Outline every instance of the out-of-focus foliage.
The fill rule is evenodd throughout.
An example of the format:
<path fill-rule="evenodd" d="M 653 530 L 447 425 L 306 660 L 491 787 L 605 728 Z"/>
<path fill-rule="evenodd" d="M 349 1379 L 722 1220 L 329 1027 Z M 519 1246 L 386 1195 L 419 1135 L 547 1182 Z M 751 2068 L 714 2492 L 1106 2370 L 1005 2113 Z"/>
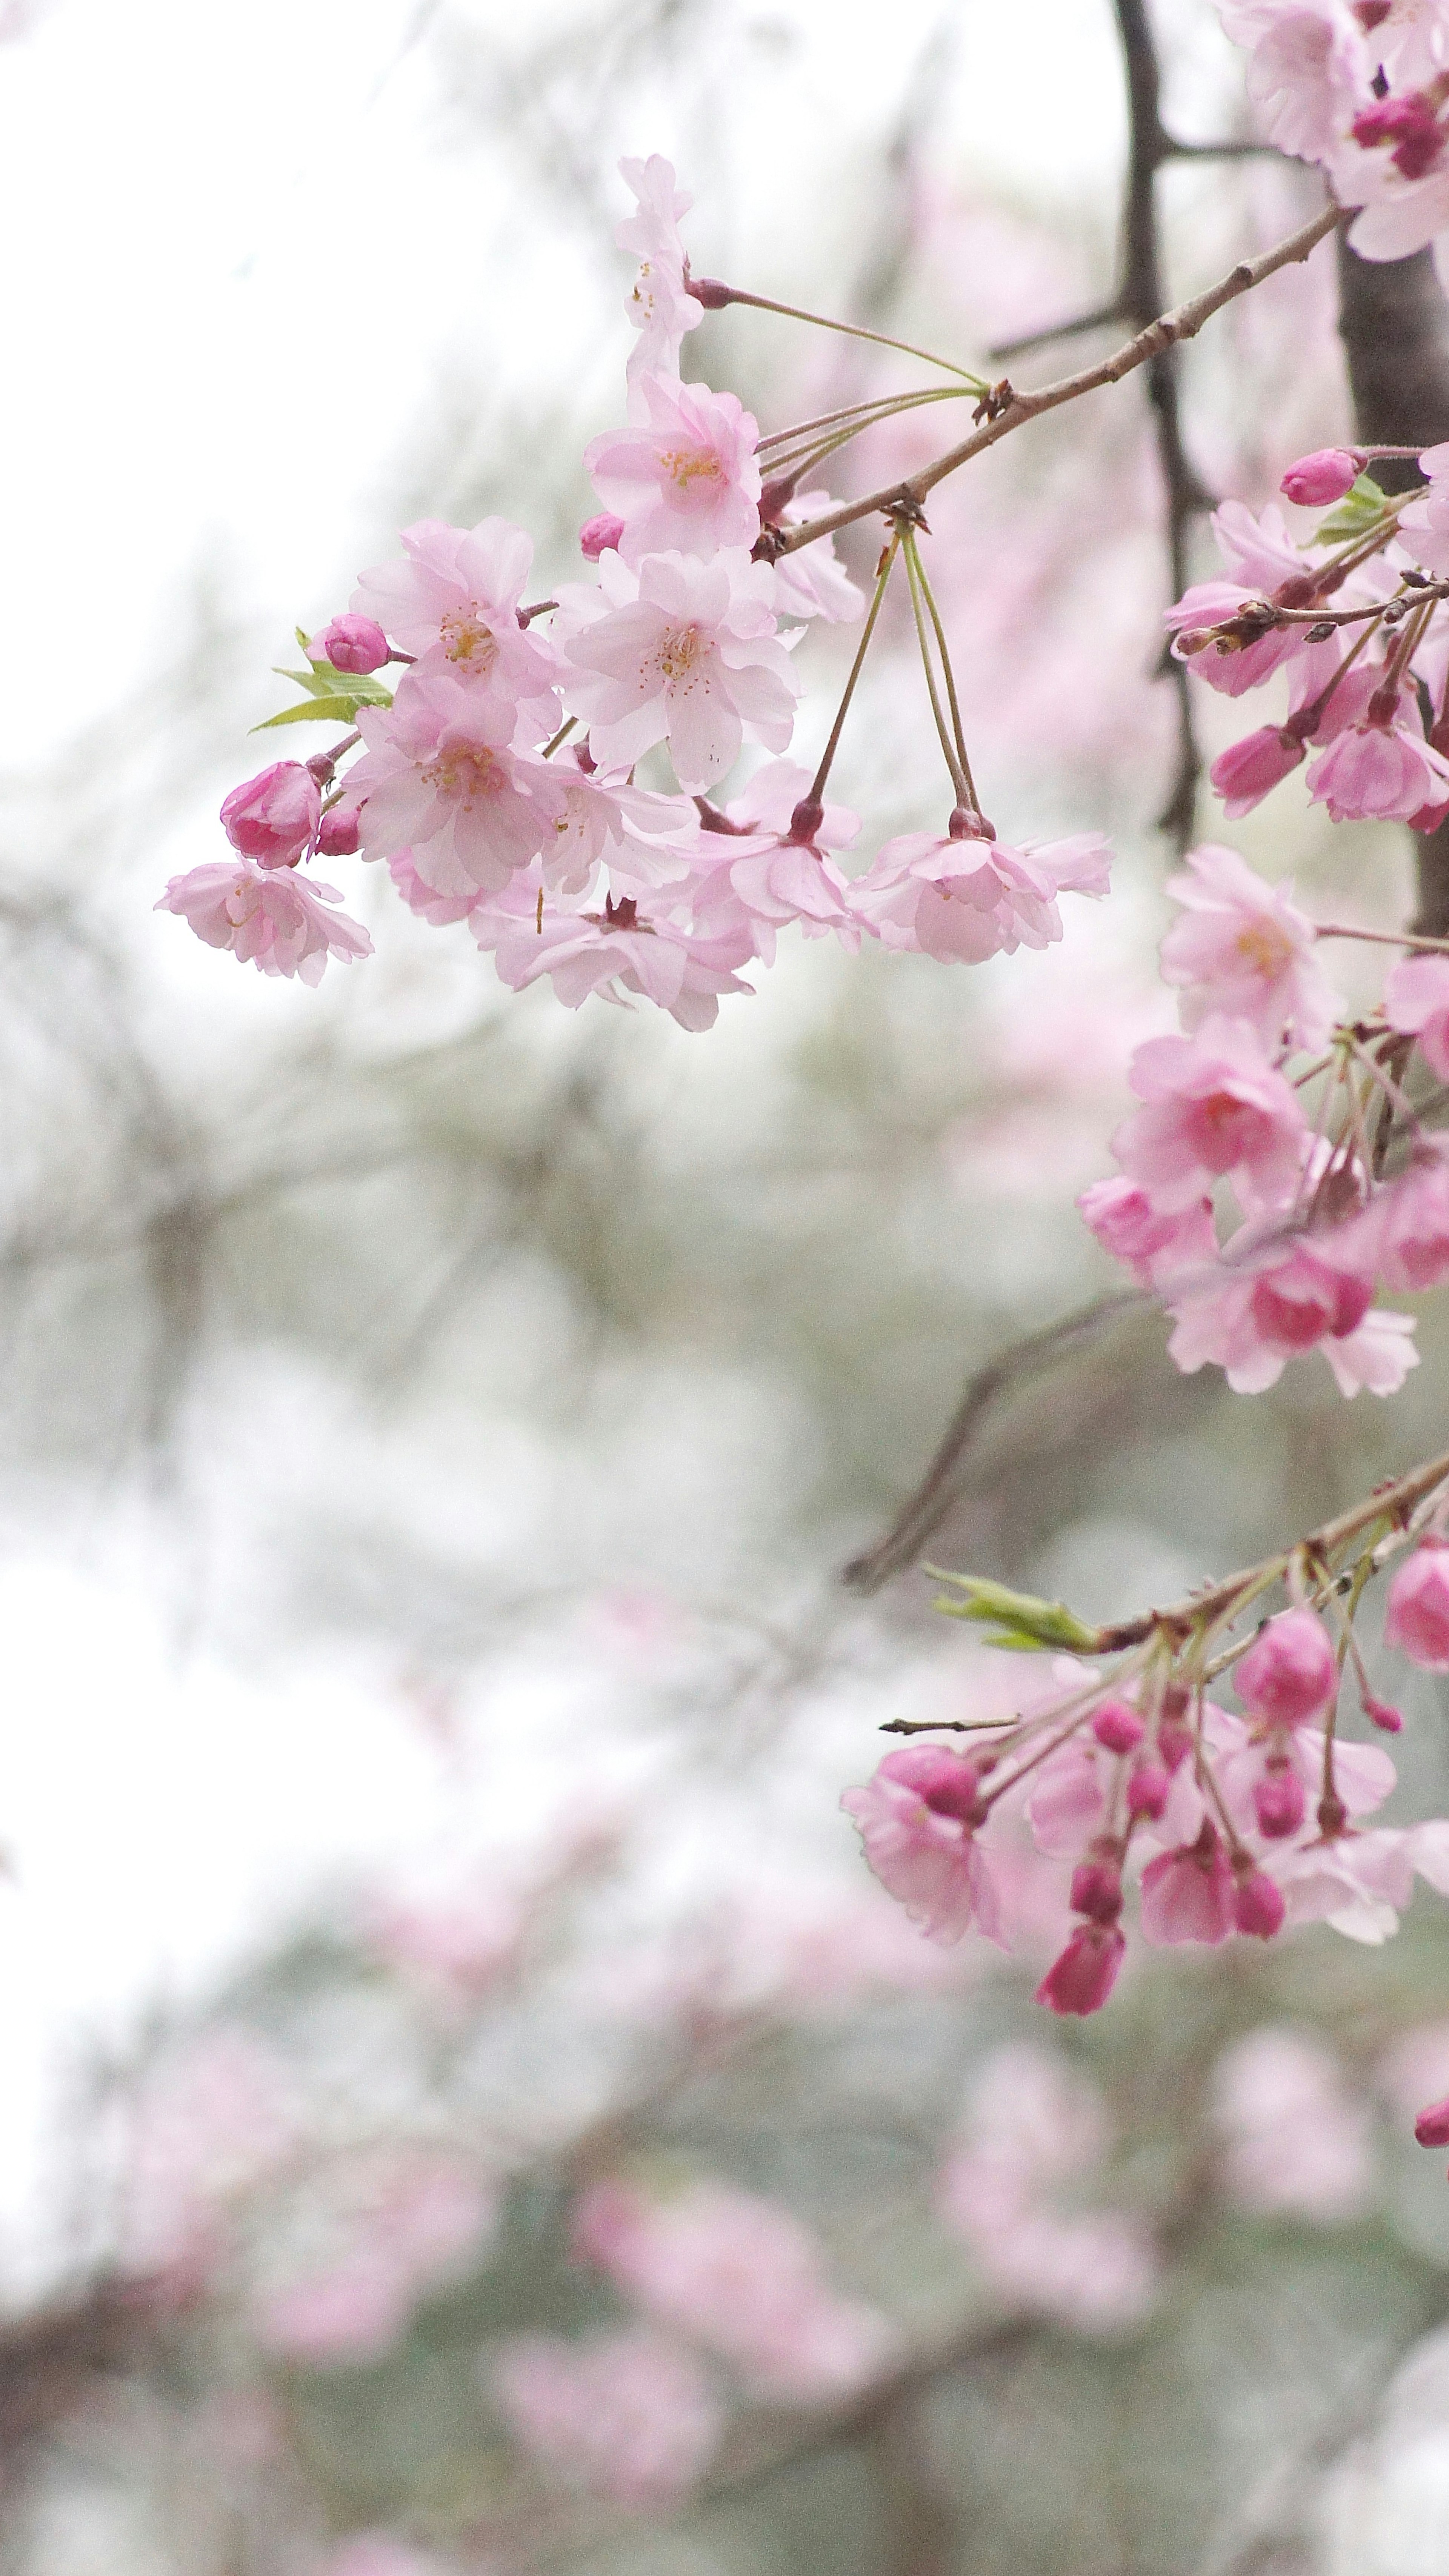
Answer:
<path fill-rule="evenodd" d="M 985 798 L 1005 829 L 1112 827 L 1126 853 L 1117 894 L 1055 953 L 972 970 L 803 950 L 703 1040 L 629 1016 L 500 993 L 468 944 L 374 902 L 375 963 L 322 995 L 267 991 L 140 920 L 182 800 L 213 801 L 252 686 L 305 601 L 256 640 L 209 613 L 144 705 L 8 798 L 0 922 L 5 1098 L 3 1496 L 12 1539 L 142 1532 L 170 1590 L 177 1638 L 262 1675 L 330 1656 L 412 1707 L 435 1752 L 436 1822 L 387 1875 L 296 1897 L 289 1929 L 205 2002 L 161 2015 L 90 2086 L 70 2178 L 85 2256 L 0 2353 L 6 2568 L 18 2576 L 419 2576 L 426 2568 L 672 2576 L 997 2576 L 1431 2568 L 1390 2527 L 1444 2470 L 1447 2409 L 1431 2352 L 1378 2423 L 1395 2364 L 1449 2313 L 1449 2194 L 1407 2138 L 1412 2107 L 1446 2084 L 1448 1929 L 1428 1902 L 1382 1955 L 1315 1932 L 1268 1954 L 1154 1963 L 1081 2035 L 1042 2028 L 1025 1969 L 930 1951 L 870 1889 L 835 1797 L 873 1764 L 887 1716 L 954 1713 L 999 1684 L 909 1576 L 863 1605 L 836 1578 L 916 1479 L 971 1368 L 1111 1284 L 1069 1202 L 1102 1165 L 1132 1040 L 1169 1019 L 1151 970 L 1171 711 L 1152 679 L 1165 577 L 1145 405 L 1135 384 L 1032 431 L 940 495 L 932 526 Z M 1111 210 L 983 186 L 953 147 L 950 17 L 903 91 L 898 127 L 799 196 L 788 241 L 763 239 L 733 142 L 789 33 L 726 3 L 554 10 L 542 31 L 461 9 L 424 13 L 448 149 L 512 157 L 578 303 L 546 414 L 496 407 L 485 367 L 433 413 L 380 522 L 501 510 L 534 526 L 549 579 L 571 571 L 582 439 L 602 424 L 614 149 L 656 98 L 696 194 L 701 265 L 970 354 L 1098 298 L 1110 268 Z M 934 1554 L 1108 1618 L 1279 1542 L 1429 1445 L 1449 1372 L 1432 1308 L 1421 1375 L 1398 1404 L 1345 1406 L 1307 1364 L 1252 1401 L 1174 1374 L 1148 1312 L 1023 1377 L 988 1419 Z M 581 2199 L 614 2182 L 673 2204 L 719 2184 L 810 2229 L 828 2315 L 864 2338 L 838 2385 L 785 2388 L 705 2326 L 634 2296 L 568 2244 Z M 1188 433 L 1205 474 L 1247 498 L 1346 419 L 1326 286 L 1315 267 L 1239 305 L 1188 362 Z M 670 2346 L 683 2449 L 627 2475 L 627 2424 L 528 2448 L 499 2391 L 511 2339 L 623 2330 L 642 2305 Z M 901 627 L 859 697 L 837 779 L 881 833 L 930 819 L 941 782 Z M 897 376 L 738 313 L 701 330 L 698 362 L 773 424 Z M 1301 177 L 1254 163 L 1170 174 L 1173 269 L 1185 292 L 1299 214 Z M 1322 832 L 1291 787 L 1236 840 L 1259 866 L 1397 918 L 1407 863 L 1394 833 Z M 1242 111 L 1197 4 L 1162 13 L 1179 124 L 1215 132 Z M 1420 1685 L 1401 1744 L 1402 1813 L 1442 1796 L 1441 1693 Z M 825 706 L 840 636 L 805 647 Z M 904 439 L 861 460 L 874 480 L 918 455 Z"/>

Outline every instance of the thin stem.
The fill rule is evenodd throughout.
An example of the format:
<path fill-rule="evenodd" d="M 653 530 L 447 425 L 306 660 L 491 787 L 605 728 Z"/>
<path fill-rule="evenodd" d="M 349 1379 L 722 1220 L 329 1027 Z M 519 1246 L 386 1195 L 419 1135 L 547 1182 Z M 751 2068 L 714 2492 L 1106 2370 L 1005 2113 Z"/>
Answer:
<path fill-rule="evenodd" d="M 975 807 L 975 799 L 949 733 L 938 693 L 931 657 L 919 586 L 919 566 L 911 532 L 906 532 L 904 549 L 915 627 L 933 715 L 957 802 Z"/>
<path fill-rule="evenodd" d="M 1349 1042 L 1356 1057 L 1364 1066 L 1373 1080 L 1383 1091 L 1394 1109 L 1415 1133 L 1421 1128 L 1417 1110 L 1383 1066 L 1357 1038 L 1351 1038 Z"/>
<path fill-rule="evenodd" d="M 979 812 L 980 808 L 966 746 L 953 669 L 943 623 L 915 536 L 912 530 L 907 536 L 906 543 L 936 635 L 948 697 L 957 751 L 969 791 L 972 807 Z"/>
<path fill-rule="evenodd" d="M 880 611 L 889 579 L 900 544 L 900 533 L 898 529 L 893 534 L 879 565 L 874 592 L 860 641 L 828 739 L 809 792 L 809 801 L 820 801 L 837 750 L 843 727 Z"/>
<path fill-rule="evenodd" d="M 727 302 L 770 312 L 914 356 L 961 379 L 978 393 L 986 391 L 985 380 L 968 369 L 917 346 L 883 334 L 735 288 L 726 288 L 723 295 Z"/>
<path fill-rule="evenodd" d="M 916 389 L 899 395 L 874 397 L 761 437 L 758 443 L 760 453 L 856 419 L 866 426 L 870 420 L 915 406 L 961 398 L 971 387 L 951 385 Z"/>
<path fill-rule="evenodd" d="M 1096 365 L 1031 392 L 1019 393 L 1007 383 L 994 389 L 993 415 L 968 437 L 914 476 L 825 513 L 789 532 L 784 550 L 792 551 L 861 518 L 903 506 L 920 505 L 935 485 L 967 461 L 1042 414 L 1121 379 L 1165 350 L 1193 337 L 1213 315 L 1287 265 L 1307 259 L 1315 247 L 1347 219 L 1343 209 L 1333 204 L 1259 258 L 1240 262 L 1216 285 L 1152 321 L 1109 357 Z"/>
<path fill-rule="evenodd" d="M 579 722 L 577 717 L 569 717 L 544 746 L 539 756 L 544 759 L 549 759 Z"/>
<path fill-rule="evenodd" d="M 1343 925 L 1314 924 L 1318 938 L 1341 938 L 1434 952 L 1449 952 L 1449 939 L 1408 932 L 1392 933 Z"/>

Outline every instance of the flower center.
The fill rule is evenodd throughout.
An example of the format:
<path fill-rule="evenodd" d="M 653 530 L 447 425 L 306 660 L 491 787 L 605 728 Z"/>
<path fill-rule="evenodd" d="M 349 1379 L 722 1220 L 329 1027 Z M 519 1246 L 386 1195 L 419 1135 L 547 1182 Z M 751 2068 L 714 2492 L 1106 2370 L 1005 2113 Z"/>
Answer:
<path fill-rule="evenodd" d="M 447 657 L 451 662 L 464 664 L 474 671 L 486 672 L 497 658 L 498 645 L 495 633 L 473 606 L 465 610 L 449 611 L 441 621 L 441 632 Z"/>
<path fill-rule="evenodd" d="M 691 624 L 667 633 L 662 639 L 658 651 L 658 668 L 662 679 L 667 683 L 690 676 L 707 651 L 707 640 L 696 625 Z"/>
<path fill-rule="evenodd" d="M 421 771 L 426 783 L 438 793 L 454 798 L 468 811 L 478 799 L 489 799 L 505 791 L 509 783 L 505 772 L 491 749 L 459 746 L 439 751 L 438 757 Z"/>
<path fill-rule="evenodd" d="M 718 484 L 723 478 L 723 468 L 719 458 L 712 450 L 697 448 L 661 450 L 658 461 L 662 472 L 682 492 L 687 493 L 695 483 Z"/>
<path fill-rule="evenodd" d="M 1237 952 L 1254 972 L 1270 979 L 1279 976 L 1292 958 L 1292 944 L 1277 924 L 1260 917 L 1245 926 L 1234 941 Z"/>

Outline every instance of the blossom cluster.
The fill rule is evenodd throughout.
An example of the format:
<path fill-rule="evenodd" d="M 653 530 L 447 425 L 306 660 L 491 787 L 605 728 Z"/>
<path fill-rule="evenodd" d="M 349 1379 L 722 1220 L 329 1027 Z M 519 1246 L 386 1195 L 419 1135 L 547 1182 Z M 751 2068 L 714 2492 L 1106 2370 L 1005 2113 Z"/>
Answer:
<path fill-rule="evenodd" d="M 1107 2001 L 1126 1956 L 1129 1897 L 1145 1945 L 1219 1945 L 1238 1937 L 1272 1940 L 1285 1928 L 1319 1920 L 1357 1941 L 1377 1945 L 1394 1932 L 1417 1875 L 1449 1895 L 1449 1820 L 1394 1827 L 1368 1823 L 1396 1786 L 1395 1764 L 1379 1745 L 1341 1740 L 1337 1732 L 1342 1659 L 1317 1611 L 1300 1602 L 1266 1621 L 1235 1665 L 1240 1714 L 1147 1655 L 1131 1671 L 1104 1678 L 1070 1657 L 1054 1658 L 1050 1679 L 1012 1720 L 975 1726 L 970 1753 L 918 1742 L 887 1754 L 870 1782 L 844 1795 L 874 1873 L 932 1938 L 952 1943 L 973 1930 L 1007 1952 L 1033 1947 L 1045 1930 L 1060 1945 L 1037 1997 L 1059 2015 L 1090 2015 Z M 1390 1589 L 1386 1639 L 1425 1669 L 1449 1671 L 1449 1545 L 1431 1528 L 1398 1570 Z M 1356 1657 L 1365 1714 L 1384 1733 L 1399 1730 L 1399 1713 L 1371 1690 Z"/>
<path fill-rule="evenodd" d="M 968 961 L 1061 938 L 1060 894 L 1107 892 L 1109 852 L 1096 833 L 1013 848 L 1000 840 L 953 769 L 955 800 L 945 829 L 892 840 L 853 878 L 839 864 L 860 833 L 859 817 L 824 798 L 825 776 L 788 759 L 801 690 L 794 653 L 809 621 L 851 622 L 864 604 L 825 536 L 782 554 L 781 537 L 829 501 L 788 474 L 765 480 L 759 427 L 734 394 L 680 378 L 682 339 L 703 317 L 678 229 L 689 203 L 659 157 L 621 165 L 638 205 L 617 238 L 641 263 L 628 306 L 638 336 L 628 366 L 628 422 L 591 440 L 584 460 L 601 507 L 579 533 L 590 576 L 526 602 L 534 549 L 525 531 L 496 516 L 467 531 L 428 520 L 403 531 L 401 559 L 363 573 L 351 606 L 307 642 L 306 701 L 277 721 L 346 713 L 356 729 L 329 753 L 273 766 L 226 799 L 221 818 L 235 854 L 173 880 L 159 906 L 184 915 L 202 938 L 272 972 L 317 979 L 328 957 L 362 956 L 372 943 L 299 868 L 315 855 L 383 861 L 404 904 L 432 925 L 462 923 L 513 989 L 547 978 L 561 1002 L 648 1000 L 691 1031 L 713 1024 L 721 995 L 751 990 L 743 970 L 772 962 L 781 930 Z M 770 756 L 729 795 L 718 795 L 748 744 Z M 394 692 L 375 677 L 391 664 L 402 670 Z"/>
<path fill-rule="evenodd" d="M 1360 210 L 1349 237 L 1359 254 L 1375 261 L 1402 258 L 1424 246 L 1449 224 L 1449 7 L 1445 0 L 1217 0 L 1228 36 L 1249 49 L 1248 88 L 1265 113 L 1268 136 L 1282 151 L 1322 166 L 1338 202 Z"/>

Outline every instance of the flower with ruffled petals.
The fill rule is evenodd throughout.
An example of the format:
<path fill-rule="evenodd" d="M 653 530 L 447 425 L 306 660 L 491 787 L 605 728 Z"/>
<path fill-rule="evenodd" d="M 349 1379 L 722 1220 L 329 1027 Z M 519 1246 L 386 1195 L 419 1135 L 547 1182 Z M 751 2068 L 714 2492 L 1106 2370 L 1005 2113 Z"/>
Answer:
<path fill-rule="evenodd" d="M 606 764 L 631 764 L 659 741 L 666 741 L 681 785 L 700 790 L 725 775 L 747 734 L 779 753 L 788 748 L 799 685 L 788 652 L 775 636 L 770 567 L 753 564 L 744 549 L 725 549 L 706 563 L 673 550 L 649 556 L 640 563 L 636 598 L 596 614 L 565 642 L 568 705 L 588 723 L 594 756 Z"/>
<path fill-rule="evenodd" d="M 1440 1080 L 1449 1080 L 1449 955 L 1426 953 L 1410 956 L 1396 963 L 1386 979 L 1383 1010 L 1390 1026 L 1415 1038 L 1428 1063 Z"/>
<path fill-rule="evenodd" d="M 1325 804 L 1334 822 L 1361 819 L 1413 821 L 1425 808 L 1434 809 L 1449 801 L 1449 761 L 1424 738 L 1415 707 L 1401 699 L 1399 715 L 1392 721 L 1367 720 L 1339 731 L 1308 770 L 1306 780 L 1310 794 Z"/>
<path fill-rule="evenodd" d="M 206 944 L 230 951 L 266 974 L 298 978 L 310 985 L 318 984 L 330 955 L 346 963 L 372 953 L 373 942 L 362 925 L 330 907 L 342 903 L 341 891 L 281 868 L 264 867 L 240 857 L 206 864 L 171 880 L 154 908 L 179 914 Z"/>
<path fill-rule="evenodd" d="M 1159 1856 L 1148 1864 L 1142 1875 L 1141 1926 L 1144 1938 L 1151 1944 L 1199 1943 L 1214 1946 L 1228 1938 L 1234 1929 L 1234 1876 L 1217 1828 L 1206 1817 L 1195 1842 Z"/>
<path fill-rule="evenodd" d="M 517 613 L 532 562 L 533 545 L 525 530 L 492 516 L 466 531 L 437 521 L 422 521 L 401 532 L 404 557 L 361 574 L 352 606 L 377 620 L 416 660 L 419 676 L 445 675 L 469 683 L 501 705 L 538 704 L 538 738 L 551 728 L 558 671 L 553 647 L 539 631 L 519 626 Z"/>
<path fill-rule="evenodd" d="M 505 899 L 475 907 L 469 922 L 480 947 L 493 948 L 499 977 L 517 991 L 546 976 L 560 1002 L 576 1010 L 593 994 L 625 1006 L 630 995 L 651 1001 L 692 1033 L 714 1025 L 721 994 L 752 991 L 733 970 L 740 961 L 737 947 L 696 937 L 672 921 L 663 908 L 651 915 L 640 910 L 636 897 L 606 898 L 603 912 L 567 913 L 545 907 L 540 921 L 534 901 L 516 902 L 511 891 Z"/>
<path fill-rule="evenodd" d="M 1249 48 L 1248 93 L 1264 110 L 1268 137 L 1282 152 L 1307 160 L 1322 160 L 1334 149 L 1357 105 L 1367 97 L 1371 62 L 1360 26 L 1343 0 L 1218 0 L 1225 31 L 1237 42 Z"/>
<path fill-rule="evenodd" d="M 1384 1632 L 1385 1644 L 1399 1649 L 1424 1670 L 1449 1671 L 1449 1541 L 1427 1538 L 1395 1573 L 1389 1588 Z"/>
<path fill-rule="evenodd" d="M 1156 1286 L 1180 1269 L 1213 1261 L 1218 1252 L 1210 1199 L 1205 1196 L 1184 1210 L 1164 1210 L 1156 1205 L 1146 1190 L 1123 1174 L 1091 1184 L 1076 1201 L 1084 1222 L 1108 1254 L 1127 1265 L 1143 1287 Z"/>
<path fill-rule="evenodd" d="M 1128 1078 L 1144 1105 L 1119 1127 L 1111 1142 L 1126 1171 L 1164 1208 L 1186 1208 L 1219 1178 L 1230 1175 L 1246 1205 L 1271 1203 L 1296 1185 L 1307 1126 L 1297 1094 L 1267 1059 L 1260 1037 L 1248 1021 L 1211 1015 L 1189 1036 L 1152 1039 L 1135 1049 Z"/>
<path fill-rule="evenodd" d="M 243 857 L 266 868 L 293 867 L 314 842 L 321 816 L 320 791 L 304 764 L 285 760 L 272 765 L 232 791 L 224 801 L 219 814 L 228 839 Z"/>
<path fill-rule="evenodd" d="M 758 426 L 734 396 L 650 372 L 635 378 L 636 425 L 596 436 L 585 450 L 584 461 L 603 507 L 622 522 L 615 544 L 624 562 L 636 567 L 646 554 L 673 550 L 707 557 L 726 547 L 752 547 L 759 533 L 760 472 L 757 458 Z"/>
<path fill-rule="evenodd" d="M 881 1884 L 934 1939 L 954 1943 L 972 1926 L 1003 1947 L 1000 1903 L 989 1858 L 983 1853 L 969 1821 L 978 1784 L 974 1766 L 938 1748 L 911 1747 L 885 1757 L 869 1784 L 845 1791 L 840 1804 L 859 1826 L 868 1863 Z"/>
<path fill-rule="evenodd" d="M 646 372 L 676 372 L 682 336 L 702 320 L 704 308 L 687 289 L 687 263 L 678 227 L 694 200 L 677 187 L 674 168 L 657 153 L 644 160 L 625 158 L 619 162 L 620 174 L 636 199 L 636 212 L 618 225 L 614 237 L 619 247 L 637 254 L 640 265 L 627 302 L 628 317 L 639 335 L 626 371 L 631 384 Z"/>
<path fill-rule="evenodd" d="M 347 775 L 347 796 L 358 812 L 361 848 L 369 859 L 409 849 L 417 876 L 436 893 L 448 896 L 497 892 L 543 848 L 566 804 L 558 773 L 550 765 L 510 749 L 516 713 L 507 703 L 456 678 L 418 673 L 404 680 L 390 709 L 362 709 L 357 717 L 366 753 Z"/>
<path fill-rule="evenodd" d="M 853 889 L 854 910 L 889 948 L 921 950 L 943 962 L 974 962 L 1024 946 L 1040 950 L 1063 937 L 1056 897 L 1063 890 L 1102 896 L 1109 889 L 1110 847 L 1099 834 L 1083 834 L 1057 842 L 1009 847 L 975 816 L 957 808 L 947 835 L 909 834 L 887 843 Z"/>
<path fill-rule="evenodd" d="M 1315 924 L 1291 902 L 1291 885 L 1268 886 L 1233 850 L 1208 844 L 1187 855 L 1186 870 L 1169 880 L 1167 890 L 1184 909 L 1161 942 L 1160 959 L 1164 981 L 1184 989 L 1183 1024 L 1192 1029 L 1213 1011 L 1248 1022 L 1268 1045 L 1277 1044 L 1287 1026 L 1300 1048 L 1321 1048 L 1343 1007 L 1317 963 Z"/>

